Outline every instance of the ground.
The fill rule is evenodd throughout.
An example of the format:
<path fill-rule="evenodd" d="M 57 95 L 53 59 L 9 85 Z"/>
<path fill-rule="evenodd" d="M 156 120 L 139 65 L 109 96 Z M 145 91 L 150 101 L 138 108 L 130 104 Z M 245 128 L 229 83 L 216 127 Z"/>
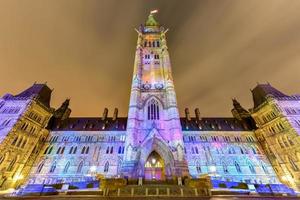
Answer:
<path fill-rule="evenodd" d="M 272 196 L 268 197 L 263 197 L 243 196 L 224 196 L 204 197 L 193 197 L 189 198 L 187 197 L 183 198 L 175 197 L 154 197 L 156 196 L 148 197 L 112 197 L 92 196 L 77 196 L 79 195 L 73 196 L 70 195 L 66 196 L 61 195 L 57 196 L 53 196 L 33 197 L 11 197 L 9 198 L 5 197 L 1 197 L 0 199 L 13 200 L 17 199 L 32 200 L 63 200 L 67 199 L 84 200 L 95 200 L 93 199 L 105 200 L 107 199 L 112 200 L 116 199 L 117 200 L 124 200 L 128 199 L 133 200 L 154 200 L 158 199 L 163 200 L 170 200 L 168 199 L 176 200 L 180 200 L 184 199 L 191 200 L 234 200 L 240 199 L 249 200 L 286 200 L 284 199 L 292 200 L 296 200 L 300 199 L 300 197 L 276 197 Z"/>

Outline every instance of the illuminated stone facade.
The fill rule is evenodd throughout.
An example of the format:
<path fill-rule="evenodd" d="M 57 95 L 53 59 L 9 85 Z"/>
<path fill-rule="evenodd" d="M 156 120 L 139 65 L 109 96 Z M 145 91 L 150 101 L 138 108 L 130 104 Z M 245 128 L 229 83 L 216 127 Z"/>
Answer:
<path fill-rule="evenodd" d="M 24 179 L 28 176 L 32 166 L 40 152 L 40 149 L 43 147 L 49 132 L 45 127 L 47 126 L 53 111 L 49 106 L 51 94 L 51 90 L 44 84 L 35 84 L 23 92 L 14 96 L 10 94 L 7 94 L 0 98 L 0 187 L 3 188 L 15 187 L 22 183 Z"/>
<path fill-rule="evenodd" d="M 252 90 L 254 103 L 254 107 L 251 112 L 259 128 L 255 132 L 256 135 L 267 155 L 277 175 L 282 182 L 294 188 L 300 188 L 300 110 L 300 96 L 289 96 L 273 88 L 270 84 L 261 84 Z"/>
<path fill-rule="evenodd" d="M 46 105 L 40 102 L 37 97 L 27 99 L 22 105 L 19 114 L 15 114 L 11 126 L 4 124 L 6 132 L 1 133 L 1 158 L 9 151 L 13 155 L 21 155 L 22 150 L 26 155 L 22 167 L 15 167 L 17 173 L 10 172 L 7 167 L 14 156 L 5 157 L 0 163 L 0 169 L 11 178 L 22 174 L 23 179 L 19 179 L 31 184 L 47 184 L 95 181 L 96 174 L 100 174 L 106 177 L 124 177 L 135 179 L 141 177 L 148 180 L 163 180 L 186 176 L 197 177 L 208 175 L 215 179 L 227 181 L 254 183 L 280 183 L 271 165 L 267 156 L 264 151 L 267 145 L 263 142 L 263 149 L 257 138 L 266 133 L 257 119 L 262 115 L 256 105 L 252 113 L 246 110 L 234 98 L 232 111 L 233 117 L 223 118 L 205 118 L 200 116 L 199 109 L 195 109 L 195 115 L 191 116 L 189 110 L 185 108 L 185 116 L 180 118 L 177 105 L 175 90 L 172 77 L 170 60 L 166 40 L 166 30 L 158 24 L 151 13 L 145 24 L 137 30 L 138 35 L 129 105 L 128 117 L 119 117 L 117 108 L 111 117 L 108 116 L 108 109 L 104 110 L 102 117 L 70 117 L 69 99 L 65 101 L 56 111 L 52 110 L 49 105 L 50 97 L 46 98 L 44 93 L 37 93 L 44 98 L 48 100 Z M 13 131 L 20 129 L 20 134 L 26 134 L 22 129 L 24 122 L 27 120 L 39 127 L 31 138 L 32 142 L 21 150 L 15 147 L 7 148 L 2 146 L 20 144 L 15 140 L 17 133 Z M 9 98 L 5 96 L 0 100 L 0 113 L 4 108 L 2 101 L 8 106 L 8 98 L 13 104 L 20 103 L 16 96 L 9 95 Z M 42 124 L 29 119 L 32 110 L 44 119 Z M 31 87 L 37 87 L 48 88 L 42 84 L 36 84 Z M 293 168 L 300 165 L 295 159 Z M 4 121 L 6 119 L 3 115 L 0 120 Z M 298 130 L 294 128 L 294 136 Z M 260 126 L 257 130 L 256 122 Z M 30 175 L 26 175 L 31 168 Z M 22 93 L 27 93 L 30 88 Z M 276 170 L 276 166 L 270 158 Z M 9 182 L 7 178 L 4 183 Z M 33 104 L 37 106 L 28 106 Z"/>

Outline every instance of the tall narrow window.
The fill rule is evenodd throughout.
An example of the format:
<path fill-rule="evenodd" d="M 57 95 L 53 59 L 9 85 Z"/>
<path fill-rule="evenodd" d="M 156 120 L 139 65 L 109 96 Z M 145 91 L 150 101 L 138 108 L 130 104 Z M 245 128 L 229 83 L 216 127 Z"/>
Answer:
<path fill-rule="evenodd" d="M 114 153 L 113 152 L 113 145 L 110 149 L 110 154 Z"/>
<path fill-rule="evenodd" d="M 76 154 L 77 150 L 77 145 L 74 149 L 73 154 Z"/>
<path fill-rule="evenodd" d="M 88 154 L 89 152 L 89 146 L 88 148 L 87 146 L 86 151 L 85 153 Z"/>
<path fill-rule="evenodd" d="M 85 149 L 87 148 L 83 147 L 81 153 L 82 154 L 86 153 L 85 152 Z"/>
<path fill-rule="evenodd" d="M 108 172 L 109 170 L 109 163 L 108 160 L 105 164 L 104 168 L 104 172 Z"/>
<path fill-rule="evenodd" d="M 67 164 L 65 166 L 63 173 L 67 173 L 70 166 L 70 162 L 67 162 Z"/>
<path fill-rule="evenodd" d="M 228 173 L 228 171 L 229 173 L 228 168 L 225 162 L 222 162 L 223 169 L 224 173 Z"/>
<path fill-rule="evenodd" d="M 254 167 L 250 162 L 248 165 L 250 170 L 252 174 L 255 174 L 256 172 Z"/>
<path fill-rule="evenodd" d="M 77 173 L 81 173 L 82 172 L 83 162 L 84 161 L 81 161 L 78 166 L 77 171 Z"/>
<path fill-rule="evenodd" d="M 202 172 L 201 167 L 201 166 L 197 161 L 196 167 L 197 173 L 201 173 Z"/>
<path fill-rule="evenodd" d="M 262 162 L 262 167 L 265 173 L 268 174 L 269 172 L 266 165 L 263 163 Z"/>
<path fill-rule="evenodd" d="M 237 164 L 239 163 L 235 161 L 235 167 L 238 173 L 241 173 L 241 169 L 239 164 Z"/>
<path fill-rule="evenodd" d="M 56 167 L 56 160 L 52 165 L 49 172 L 52 173 L 55 171 Z"/>
<path fill-rule="evenodd" d="M 16 156 L 10 163 L 7 169 L 7 171 L 12 171 L 16 162 L 17 158 Z"/>
<path fill-rule="evenodd" d="M 294 171 L 299 171 L 299 169 L 297 165 L 294 161 L 294 159 L 293 161 L 290 157 L 289 160 L 289 161 Z"/>
<path fill-rule="evenodd" d="M 39 164 L 36 172 L 39 173 L 40 173 L 44 165 L 44 162 L 43 162 Z"/>
<path fill-rule="evenodd" d="M 71 147 L 69 151 L 69 154 L 72 154 L 73 150 L 73 147 Z"/>
<path fill-rule="evenodd" d="M 65 149 L 65 147 L 63 147 L 60 153 L 63 154 Z"/>
<path fill-rule="evenodd" d="M 156 46 L 159 47 L 160 47 L 160 45 L 159 41 L 156 41 Z"/>
<path fill-rule="evenodd" d="M 5 155 L 1 155 L 0 158 L 0 166 L 2 164 L 5 159 Z"/>
<path fill-rule="evenodd" d="M 160 117 L 159 112 L 159 104 L 155 99 L 151 99 L 153 100 L 149 101 L 148 106 L 148 120 L 159 120 Z"/>

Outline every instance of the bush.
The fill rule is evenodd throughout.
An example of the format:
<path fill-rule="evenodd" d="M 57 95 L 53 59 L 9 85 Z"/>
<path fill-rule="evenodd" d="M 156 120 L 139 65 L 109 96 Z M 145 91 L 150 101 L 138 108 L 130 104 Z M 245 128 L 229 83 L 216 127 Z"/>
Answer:
<path fill-rule="evenodd" d="M 232 188 L 239 189 L 248 189 L 248 185 L 245 183 L 240 183 L 236 186 L 232 186 Z"/>
<path fill-rule="evenodd" d="M 217 186 L 219 186 L 219 188 L 227 188 L 226 184 L 225 183 L 221 183 Z"/>
<path fill-rule="evenodd" d="M 70 190 L 74 189 L 78 189 L 78 187 L 73 185 L 69 185 L 69 189 L 72 189 Z"/>
<path fill-rule="evenodd" d="M 56 184 L 50 185 L 54 188 L 57 189 L 61 189 L 63 184 L 59 183 L 61 184 Z"/>
<path fill-rule="evenodd" d="M 87 188 L 94 188 L 94 184 L 92 183 L 88 183 L 87 186 Z"/>

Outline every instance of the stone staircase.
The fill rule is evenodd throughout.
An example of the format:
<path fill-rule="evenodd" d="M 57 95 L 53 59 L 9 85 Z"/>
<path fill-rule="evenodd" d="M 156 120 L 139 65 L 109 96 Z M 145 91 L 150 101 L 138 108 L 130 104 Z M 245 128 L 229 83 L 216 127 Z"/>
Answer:
<path fill-rule="evenodd" d="M 116 197 L 149 197 L 153 196 L 178 197 L 189 197 L 206 196 L 210 196 L 210 191 L 206 190 L 208 189 L 195 188 L 185 187 L 187 186 L 169 185 L 164 184 L 162 185 L 143 185 L 139 186 L 135 185 L 129 185 L 112 190 L 113 189 L 104 189 L 103 194 L 103 196 Z"/>

